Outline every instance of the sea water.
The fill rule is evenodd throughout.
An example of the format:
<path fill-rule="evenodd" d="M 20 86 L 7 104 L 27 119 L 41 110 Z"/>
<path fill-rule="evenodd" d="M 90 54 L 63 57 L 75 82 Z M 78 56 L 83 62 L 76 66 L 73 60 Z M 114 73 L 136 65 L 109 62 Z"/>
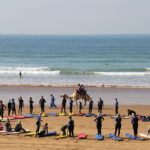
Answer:
<path fill-rule="evenodd" d="M 38 35 L 0 35 L 0 84 L 14 85 L 17 84 L 48 85 L 75 85 L 79 83 L 87 85 L 99 85 L 140 86 L 150 86 L 150 35 L 90 35 L 85 36 L 81 35 Z M 22 76 L 21 80 L 19 77 L 19 73 L 21 70 Z"/>

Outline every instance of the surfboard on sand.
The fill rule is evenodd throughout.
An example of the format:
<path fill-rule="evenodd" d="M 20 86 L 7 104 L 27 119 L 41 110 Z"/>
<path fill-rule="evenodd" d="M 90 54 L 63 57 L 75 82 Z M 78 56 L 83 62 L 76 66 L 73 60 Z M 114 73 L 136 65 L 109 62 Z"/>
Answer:
<path fill-rule="evenodd" d="M 86 139 L 87 138 L 87 134 L 85 133 L 80 133 L 78 136 L 79 139 Z"/>
<path fill-rule="evenodd" d="M 66 116 L 66 114 L 64 113 L 59 113 L 60 116 Z"/>
<path fill-rule="evenodd" d="M 114 140 L 121 141 L 124 139 L 117 136 L 113 135 L 115 134 L 110 133 L 109 136 L 111 138 Z"/>
<path fill-rule="evenodd" d="M 105 138 L 103 137 L 105 136 L 96 134 L 95 137 L 96 140 L 103 140 Z"/>
<path fill-rule="evenodd" d="M 56 135 L 56 131 L 54 131 L 49 133 L 48 133 L 43 136 L 38 136 L 41 137 L 45 137 L 49 136 Z"/>
<path fill-rule="evenodd" d="M 24 131 L 17 132 L 13 131 L 11 132 L 9 132 L 5 135 L 9 135 L 20 134 L 24 133 Z M 30 132 L 28 131 L 30 130 L 26 130 L 26 133 Z"/>
<path fill-rule="evenodd" d="M 145 133 L 140 133 L 139 135 L 145 138 L 146 138 L 150 139 L 150 135 L 144 134 Z"/>
<path fill-rule="evenodd" d="M 91 113 L 92 114 L 85 114 L 86 117 L 90 117 L 95 115 Z"/>
<path fill-rule="evenodd" d="M 137 137 L 136 137 L 133 135 L 127 133 L 126 135 L 125 133 L 125 136 L 131 139 L 143 141 L 143 138 Z"/>
<path fill-rule="evenodd" d="M 26 133 L 23 135 L 27 136 L 31 136 L 36 134 L 36 132 L 28 132 L 30 133 Z"/>
<path fill-rule="evenodd" d="M 72 113 L 69 112 L 68 115 L 70 116 L 74 116 L 76 114 Z"/>
<path fill-rule="evenodd" d="M 51 116 L 58 116 L 58 114 L 52 113 L 47 113 Z"/>
<path fill-rule="evenodd" d="M 67 135 L 60 135 L 57 137 L 61 138 L 65 138 L 69 136 Z"/>
<path fill-rule="evenodd" d="M 84 116 L 86 114 L 84 113 L 79 113 L 78 116 Z"/>

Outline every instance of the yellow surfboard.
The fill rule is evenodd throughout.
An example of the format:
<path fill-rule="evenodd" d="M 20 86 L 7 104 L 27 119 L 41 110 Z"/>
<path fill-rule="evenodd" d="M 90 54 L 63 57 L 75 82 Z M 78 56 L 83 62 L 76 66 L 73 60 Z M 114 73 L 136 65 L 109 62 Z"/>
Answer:
<path fill-rule="evenodd" d="M 69 116 L 74 116 L 74 113 L 68 113 Z"/>
<path fill-rule="evenodd" d="M 26 133 L 23 135 L 27 136 L 31 136 L 36 134 L 36 132 L 29 132 L 31 133 Z"/>
<path fill-rule="evenodd" d="M 59 113 L 59 115 L 63 116 L 67 116 L 66 115 L 65 113 Z"/>
<path fill-rule="evenodd" d="M 61 138 L 65 138 L 69 136 L 67 135 L 60 135 L 57 137 Z"/>

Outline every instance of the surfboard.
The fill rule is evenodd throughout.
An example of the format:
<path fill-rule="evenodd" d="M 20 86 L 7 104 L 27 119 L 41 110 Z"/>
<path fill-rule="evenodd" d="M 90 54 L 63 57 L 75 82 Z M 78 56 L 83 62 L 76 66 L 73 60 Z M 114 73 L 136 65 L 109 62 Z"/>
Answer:
<path fill-rule="evenodd" d="M 95 137 L 96 140 L 103 140 L 105 138 L 103 137 L 105 136 L 96 134 Z"/>
<path fill-rule="evenodd" d="M 74 116 L 74 113 L 68 113 L 69 116 Z"/>
<path fill-rule="evenodd" d="M 24 131 L 17 132 L 13 131 L 11 132 L 9 132 L 5 135 L 9 135 L 20 134 L 24 133 Z M 26 133 L 30 132 L 28 131 L 30 130 L 26 130 Z"/>
<path fill-rule="evenodd" d="M 58 116 L 58 114 L 52 113 L 47 113 L 51 116 Z"/>
<path fill-rule="evenodd" d="M 117 118 L 117 116 L 111 116 L 111 118 Z M 125 117 L 125 115 L 121 115 L 121 118 Z"/>
<path fill-rule="evenodd" d="M 95 115 L 94 114 L 85 114 L 86 117 L 90 117 Z"/>
<path fill-rule="evenodd" d="M 69 136 L 67 135 L 60 135 L 57 137 L 61 138 L 65 138 Z"/>
<path fill-rule="evenodd" d="M 130 119 L 130 117 L 123 117 L 123 119 Z"/>
<path fill-rule="evenodd" d="M 59 113 L 59 115 L 63 116 L 67 116 L 66 115 L 65 113 Z"/>
<path fill-rule="evenodd" d="M 144 119 L 141 121 L 146 122 L 150 122 L 150 120 L 148 119 Z"/>
<path fill-rule="evenodd" d="M 79 113 L 78 116 L 84 116 L 86 114 L 84 113 Z"/>
<path fill-rule="evenodd" d="M 129 134 L 125 134 L 125 136 L 131 139 L 143 141 L 143 138 L 137 137 L 136 137 L 133 135 Z"/>
<path fill-rule="evenodd" d="M 150 139 L 150 135 L 144 134 L 145 133 L 140 133 L 139 135 L 145 138 L 146 138 Z"/>
<path fill-rule="evenodd" d="M 110 133 L 109 136 L 111 138 L 114 140 L 121 141 L 124 139 L 117 136 L 113 135 L 115 134 Z"/>
<path fill-rule="evenodd" d="M 23 135 L 27 136 L 31 136 L 36 134 L 36 132 L 29 132 L 31 133 L 26 133 Z"/>
<path fill-rule="evenodd" d="M 47 137 L 48 136 L 56 135 L 56 131 L 54 131 L 46 134 L 44 136 L 41 136 L 41 137 Z M 40 137 L 40 136 L 39 137 Z"/>
<path fill-rule="evenodd" d="M 85 133 L 80 133 L 78 136 L 79 139 L 86 139 L 87 138 L 87 134 Z"/>

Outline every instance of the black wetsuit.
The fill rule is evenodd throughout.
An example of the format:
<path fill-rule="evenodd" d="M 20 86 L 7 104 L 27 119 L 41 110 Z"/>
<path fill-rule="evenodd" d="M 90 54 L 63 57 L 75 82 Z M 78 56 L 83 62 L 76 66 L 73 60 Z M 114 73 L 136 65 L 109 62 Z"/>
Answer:
<path fill-rule="evenodd" d="M 37 121 L 36 124 L 37 127 L 36 132 L 36 137 L 39 133 L 39 131 L 41 123 L 41 117 L 39 116 Z"/>
<path fill-rule="evenodd" d="M 92 113 L 93 105 L 93 100 L 89 101 L 89 113 Z"/>
<path fill-rule="evenodd" d="M 19 122 L 17 125 L 16 123 L 15 130 L 16 132 L 20 132 L 21 130 L 25 133 L 27 132 L 23 129 L 21 124 Z"/>
<path fill-rule="evenodd" d="M 0 115 L 3 121 L 3 117 L 5 105 L 1 104 L 3 105 L 0 105 Z"/>
<path fill-rule="evenodd" d="M 97 117 L 93 120 L 96 121 L 97 124 L 96 124 L 98 132 L 98 135 L 101 135 L 101 133 L 102 121 L 105 119 L 101 116 Z"/>
<path fill-rule="evenodd" d="M 120 136 L 121 124 L 122 119 L 120 118 L 116 118 L 115 121 L 116 121 L 115 128 L 115 133 L 114 133 L 116 137 L 116 135 L 118 129 L 118 138 Z"/>
<path fill-rule="evenodd" d="M 32 99 L 29 100 L 30 110 L 30 114 L 32 114 L 33 110 L 33 105 L 34 101 L 33 103 Z"/>
<path fill-rule="evenodd" d="M 118 105 L 119 105 L 118 101 L 116 101 L 115 106 L 115 110 L 116 116 L 118 113 Z"/>
<path fill-rule="evenodd" d="M 70 137 L 74 137 L 74 121 L 72 119 L 68 121 L 68 125 L 69 135 Z"/>
<path fill-rule="evenodd" d="M 138 118 L 137 117 L 133 117 L 131 121 L 133 126 L 134 134 L 134 136 L 137 136 L 138 130 Z"/>
<path fill-rule="evenodd" d="M 81 113 L 82 107 L 82 102 L 79 102 L 79 113 Z"/>
<path fill-rule="evenodd" d="M 10 132 L 11 130 L 11 126 L 10 122 L 5 121 L 7 122 L 5 122 L 6 131 Z"/>
<path fill-rule="evenodd" d="M 41 108 L 41 112 L 45 112 L 45 108 L 44 103 L 45 105 L 46 101 L 43 97 L 43 99 L 41 98 L 39 102 Z"/>
<path fill-rule="evenodd" d="M 11 102 L 8 102 L 8 116 L 10 116 L 11 111 L 12 107 Z"/>
<path fill-rule="evenodd" d="M 23 99 L 19 99 L 19 107 L 18 114 L 21 112 L 22 115 L 22 109 L 24 105 Z"/>
<path fill-rule="evenodd" d="M 63 98 L 61 109 L 61 114 L 63 111 L 64 110 L 65 115 L 66 113 L 66 100 L 67 99 Z"/>
<path fill-rule="evenodd" d="M 14 115 L 15 114 L 16 116 L 16 111 L 15 102 L 12 101 L 11 103 L 12 111 L 12 115 Z"/>
<path fill-rule="evenodd" d="M 72 113 L 73 101 L 74 100 L 70 99 L 70 113 Z"/>
<path fill-rule="evenodd" d="M 136 112 L 133 110 L 128 110 L 128 116 L 134 114 L 136 115 Z"/>
<path fill-rule="evenodd" d="M 68 125 L 63 126 L 60 130 L 63 132 L 63 135 L 66 135 L 66 130 L 68 127 Z"/>
<path fill-rule="evenodd" d="M 98 102 L 98 112 L 102 113 L 103 101 L 103 100 L 99 101 Z"/>

